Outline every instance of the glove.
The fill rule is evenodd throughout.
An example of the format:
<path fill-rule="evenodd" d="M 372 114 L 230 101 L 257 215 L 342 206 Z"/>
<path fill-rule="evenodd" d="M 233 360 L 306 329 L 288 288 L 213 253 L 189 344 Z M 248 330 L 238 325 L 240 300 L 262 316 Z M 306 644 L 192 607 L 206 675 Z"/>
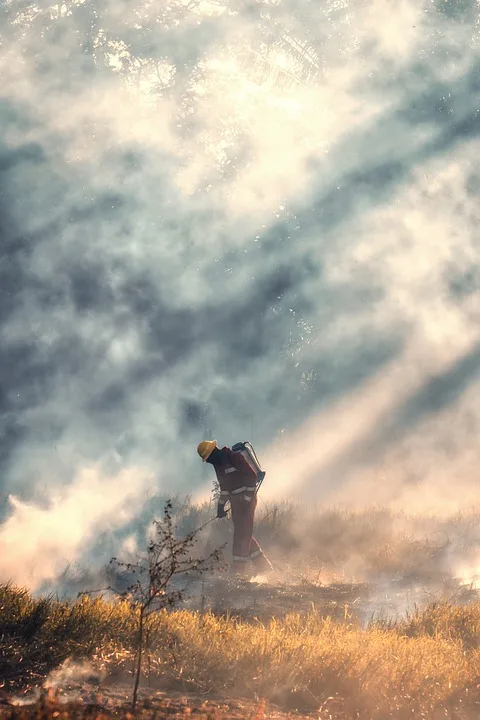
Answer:
<path fill-rule="evenodd" d="M 217 519 L 221 519 L 225 517 L 226 517 L 227 513 L 226 513 L 224 504 L 218 504 L 217 509 L 217 516 L 216 514 Z"/>

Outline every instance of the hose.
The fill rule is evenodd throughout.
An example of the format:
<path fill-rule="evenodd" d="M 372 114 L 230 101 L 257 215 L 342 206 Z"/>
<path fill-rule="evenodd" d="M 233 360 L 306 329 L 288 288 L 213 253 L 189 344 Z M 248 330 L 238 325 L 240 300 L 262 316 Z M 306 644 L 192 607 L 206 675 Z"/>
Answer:
<path fill-rule="evenodd" d="M 199 527 L 195 530 L 194 529 L 193 534 L 196 534 L 201 531 L 211 523 L 215 520 L 218 519 L 216 516 L 214 516 Z M 226 516 L 230 512 L 230 508 L 229 507 L 227 511 L 226 509 Z"/>

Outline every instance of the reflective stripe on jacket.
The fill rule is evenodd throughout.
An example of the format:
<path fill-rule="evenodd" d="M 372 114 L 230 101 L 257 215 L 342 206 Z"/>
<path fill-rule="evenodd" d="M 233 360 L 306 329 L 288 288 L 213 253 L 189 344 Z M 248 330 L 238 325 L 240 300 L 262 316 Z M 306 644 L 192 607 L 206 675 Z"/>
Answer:
<path fill-rule="evenodd" d="M 220 495 L 219 500 L 220 504 L 224 504 L 229 497 L 242 496 L 244 501 L 251 502 L 256 489 L 257 479 L 256 473 L 246 460 L 242 453 L 233 451 L 227 447 L 221 449 L 221 455 L 220 462 L 216 462 L 214 467 L 220 488 Z"/>

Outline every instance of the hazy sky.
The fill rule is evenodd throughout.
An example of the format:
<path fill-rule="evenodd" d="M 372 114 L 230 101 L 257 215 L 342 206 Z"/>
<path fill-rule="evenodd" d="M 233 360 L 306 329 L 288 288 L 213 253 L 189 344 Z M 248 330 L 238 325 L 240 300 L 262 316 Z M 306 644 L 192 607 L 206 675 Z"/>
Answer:
<path fill-rule="evenodd" d="M 480 47 L 479 2 L 268 0 L 155 4 L 149 2 L 17 3 L 5 4 L 0 19 L 0 490 L 4 521 L 0 528 L 0 578 L 12 575 L 20 563 L 38 563 L 38 547 L 53 560 L 29 582 L 51 576 L 66 558 L 79 557 L 101 528 L 117 527 L 139 513 L 146 492 L 208 491 L 212 473 L 197 460 L 196 444 L 206 436 L 225 444 L 251 438 L 268 468 L 265 494 L 338 502 L 457 506 L 478 499 L 480 392 L 480 228 Z M 308 59 L 299 59 L 298 44 L 308 46 Z"/>

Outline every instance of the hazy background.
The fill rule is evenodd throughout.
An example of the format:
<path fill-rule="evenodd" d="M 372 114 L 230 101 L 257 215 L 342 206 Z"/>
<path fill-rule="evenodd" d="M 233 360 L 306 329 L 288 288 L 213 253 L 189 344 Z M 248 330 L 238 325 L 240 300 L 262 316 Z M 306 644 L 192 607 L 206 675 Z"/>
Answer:
<path fill-rule="evenodd" d="M 149 494 L 179 492 L 208 496 L 213 473 L 199 462 L 195 445 L 207 436 L 226 444 L 251 439 L 268 471 L 262 495 L 357 506 L 373 503 L 446 513 L 471 506 L 479 500 L 480 322 L 480 2 L 472 0 L 439 2 L 281 0 L 164 2 L 99 0 L 53 4 L 10 1 L 0 12 L 0 579 L 16 578 L 35 587 L 62 570 L 67 561 L 106 554 L 104 536 L 136 520 Z"/>

